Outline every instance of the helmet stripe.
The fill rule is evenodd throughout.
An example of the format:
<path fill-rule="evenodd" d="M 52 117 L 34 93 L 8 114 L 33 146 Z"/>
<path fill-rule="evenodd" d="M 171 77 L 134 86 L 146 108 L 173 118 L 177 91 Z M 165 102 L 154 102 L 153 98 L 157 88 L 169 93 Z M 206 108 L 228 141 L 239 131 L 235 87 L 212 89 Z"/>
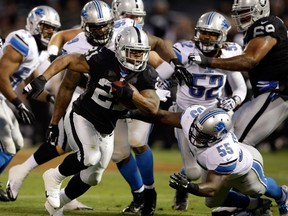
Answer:
<path fill-rule="evenodd" d="M 199 122 L 201 125 L 205 123 L 204 122 L 212 116 L 214 115 L 221 114 L 222 114 L 226 112 L 222 110 L 215 110 L 213 111 L 212 111 L 208 113 L 200 119 L 199 118 Z"/>
<path fill-rule="evenodd" d="M 102 9 L 98 0 L 93 0 L 93 2 L 95 6 L 97 11 L 98 11 L 99 17 L 99 18 L 103 18 L 103 16 Z"/>
<path fill-rule="evenodd" d="M 217 13 L 214 12 L 210 13 L 207 19 L 207 25 L 210 25 L 212 21 L 214 16 L 215 16 L 215 14 Z"/>
<path fill-rule="evenodd" d="M 137 0 L 135 0 L 135 4 L 136 8 L 139 8 L 139 4 Z"/>
<path fill-rule="evenodd" d="M 141 36 L 140 31 L 137 27 L 133 26 L 137 34 L 138 42 L 139 43 L 141 43 Z"/>

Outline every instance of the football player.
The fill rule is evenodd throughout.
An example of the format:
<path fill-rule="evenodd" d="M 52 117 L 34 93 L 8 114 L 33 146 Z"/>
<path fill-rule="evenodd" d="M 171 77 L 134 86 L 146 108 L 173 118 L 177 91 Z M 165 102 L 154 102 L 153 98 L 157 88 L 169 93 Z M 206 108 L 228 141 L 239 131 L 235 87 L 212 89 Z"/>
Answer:
<path fill-rule="evenodd" d="M 11 32 L 5 39 L 5 41 L 0 52 L 0 67 L 1 71 L 0 78 L 1 82 L 0 91 L 0 117 L 1 121 L 0 142 L 0 172 L 1 174 L 13 157 L 24 145 L 23 139 L 16 116 L 25 124 L 33 124 L 35 117 L 32 111 L 22 102 L 20 97 L 17 96 L 15 90 L 23 80 L 27 83 L 39 75 L 39 66 L 43 63 L 39 54 L 44 50 L 44 46 L 51 36 L 61 25 L 58 13 L 52 8 L 48 6 L 40 6 L 32 9 L 27 17 L 26 30 L 22 29 Z M 37 99 L 45 103 L 54 101 L 54 97 L 46 91 Z M 11 108 L 7 105 L 7 101 L 12 103 L 18 112 L 18 116 L 14 114 Z M 8 195 L 9 199 L 12 200 L 10 196 L 9 192 Z"/>
<path fill-rule="evenodd" d="M 159 98 L 156 93 L 155 88 L 157 73 L 152 67 L 147 65 L 150 48 L 147 35 L 144 31 L 134 26 L 126 28 L 120 32 L 116 38 L 115 45 L 115 53 L 107 48 L 103 47 L 96 48 L 89 51 L 84 55 L 76 54 L 70 54 L 57 58 L 44 73 L 25 87 L 26 91 L 30 96 L 37 97 L 39 93 L 43 90 L 46 81 L 66 67 L 74 71 L 85 73 L 89 73 L 90 79 L 85 91 L 73 104 L 73 109 L 65 114 L 64 124 L 69 143 L 76 152 L 67 156 L 63 162 L 57 168 L 47 170 L 43 175 L 47 197 L 46 208 L 55 211 L 54 208 L 60 208 L 69 201 L 79 196 L 87 191 L 91 186 L 96 185 L 101 181 L 102 175 L 110 160 L 113 152 L 114 142 L 114 130 L 117 119 L 128 109 L 119 104 L 117 100 L 125 100 L 132 101 L 136 107 L 145 112 L 152 115 L 157 112 L 159 105 Z M 121 80 L 132 83 L 140 92 L 135 92 L 128 85 L 120 86 L 113 85 L 116 91 L 112 91 L 112 81 Z M 69 175 L 74 175 L 65 189 L 60 191 L 61 182 Z M 57 96 L 55 105 L 56 105 L 54 113 L 65 112 L 62 106 L 57 106 Z M 51 122 L 57 124 L 55 117 Z M 71 83 L 66 83 L 66 90 L 69 85 Z M 73 92 L 67 91 L 67 95 Z"/>
<path fill-rule="evenodd" d="M 231 42 L 226 42 L 227 35 L 231 27 L 226 18 L 221 14 L 213 11 L 202 14 L 196 23 L 194 40 L 182 41 L 174 44 L 174 50 L 178 58 L 185 66 L 188 72 L 192 74 L 193 78 L 193 84 L 190 88 L 186 85 L 179 85 L 176 95 L 176 103 L 173 109 L 180 112 L 194 104 L 201 104 L 207 108 L 220 107 L 230 112 L 239 107 L 246 96 L 247 88 L 243 77 L 240 72 L 230 73 L 228 71 L 216 68 L 204 67 L 197 65 L 190 65 L 188 62 L 188 56 L 192 53 L 200 53 L 206 56 L 218 58 L 225 58 L 241 54 L 243 49 L 237 43 Z M 182 174 L 185 173 L 190 180 L 198 180 L 201 174 L 201 169 L 195 158 L 191 157 L 188 147 L 186 138 L 181 129 L 175 129 L 175 135 L 177 139 L 179 149 L 181 153 L 184 169 L 181 170 Z M 176 190 L 173 206 L 175 210 L 187 210 L 188 206 L 188 193 L 183 192 Z M 173 69 L 165 61 L 156 68 L 161 79 L 167 79 L 173 74 Z M 228 83 L 230 85 L 232 92 L 231 94 L 226 93 L 226 87 Z"/>
<path fill-rule="evenodd" d="M 81 24 L 83 31 L 73 39 L 75 32 L 78 33 L 78 29 L 70 31 L 71 30 L 64 30 L 57 33 L 51 39 L 53 43 L 61 44 L 65 40 L 72 39 L 63 46 L 63 53 L 67 54 L 72 53 L 84 53 L 94 46 L 103 46 L 111 39 L 113 32 L 113 26 L 114 20 L 112 11 L 109 5 L 102 1 L 91 1 L 84 5 L 81 15 Z M 37 150 L 37 151 L 21 164 L 16 165 L 10 168 L 9 173 L 7 188 L 10 192 L 10 196 L 16 200 L 20 189 L 25 179 L 31 170 L 40 165 L 58 156 L 71 151 L 71 149 L 67 142 L 63 124 L 63 117 L 59 123 L 59 130 L 57 125 L 50 125 L 47 133 L 48 135 L 47 142 L 42 144 Z M 76 100 L 79 95 L 84 91 L 88 78 L 83 74 L 68 72 L 67 74 L 75 83 L 75 89 L 72 101 Z M 92 208 L 87 206 L 76 200 L 74 200 L 65 205 L 65 209 L 72 209 L 91 210 Z M 52 44 L 52 49 L 48 50 L 51 58 L 54 49 Z M 58 46 L 57 48 L 57 53 L 54 52 L 58 56 Z M 73 106 L 71 102 L 69 106 Z"/>

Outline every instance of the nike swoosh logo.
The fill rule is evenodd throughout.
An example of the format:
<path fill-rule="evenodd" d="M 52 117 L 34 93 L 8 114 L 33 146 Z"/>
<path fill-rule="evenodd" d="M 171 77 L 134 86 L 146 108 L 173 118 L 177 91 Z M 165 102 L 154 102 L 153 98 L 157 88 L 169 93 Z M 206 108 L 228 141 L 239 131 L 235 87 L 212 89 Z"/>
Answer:
<path fill-rule="evenodd" d="M 261 23 L 262 25 L 267 23 L 269 21 L 262 21 Z"/>
<path fill-rule="evenodd" d="M 231 156 L 230 158 L 226 158 L 226 161 L 230 161 L 232 158 Z"/>

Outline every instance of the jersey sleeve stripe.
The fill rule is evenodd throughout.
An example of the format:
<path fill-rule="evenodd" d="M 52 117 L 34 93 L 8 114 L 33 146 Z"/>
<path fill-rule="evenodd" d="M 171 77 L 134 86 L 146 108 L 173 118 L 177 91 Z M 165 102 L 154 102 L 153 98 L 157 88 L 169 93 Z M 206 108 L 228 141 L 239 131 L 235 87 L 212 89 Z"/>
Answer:
<path fill-rule="evenodd" d="M 10 41 L 11 46 L 14 48 L 24 56 L 26 57 L 27 56 L 29 51 L 29 47 L 27 43 L 26 43 L 17 35 L 16 35 L 12 37 Z"/>

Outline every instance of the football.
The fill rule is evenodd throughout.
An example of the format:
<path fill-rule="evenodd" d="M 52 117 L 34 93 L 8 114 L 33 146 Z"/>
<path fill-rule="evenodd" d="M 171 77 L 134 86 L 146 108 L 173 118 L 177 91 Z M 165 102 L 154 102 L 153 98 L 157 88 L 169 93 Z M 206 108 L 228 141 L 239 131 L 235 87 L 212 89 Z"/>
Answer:
<path fill-rule="evenodd" d="M 132 101 L 123 100 L 119 100 L 119 103 L 129 109 L 137 109 L 137 108 L 133 103 Z M 122 81 L 116 80 L 118 81 L 114 81 L 113 84 L 114 85 L 116 85 L 120 87 L 124 87 L 125 85 L 126 84 Z M 139 92 L 135 86 L 130 83 L 128 83 L 131 89 L 135 92 L 139 93 Z M 116 89 L 112 87 L 112 92 L 115 91 L 116 91 Z"/>

